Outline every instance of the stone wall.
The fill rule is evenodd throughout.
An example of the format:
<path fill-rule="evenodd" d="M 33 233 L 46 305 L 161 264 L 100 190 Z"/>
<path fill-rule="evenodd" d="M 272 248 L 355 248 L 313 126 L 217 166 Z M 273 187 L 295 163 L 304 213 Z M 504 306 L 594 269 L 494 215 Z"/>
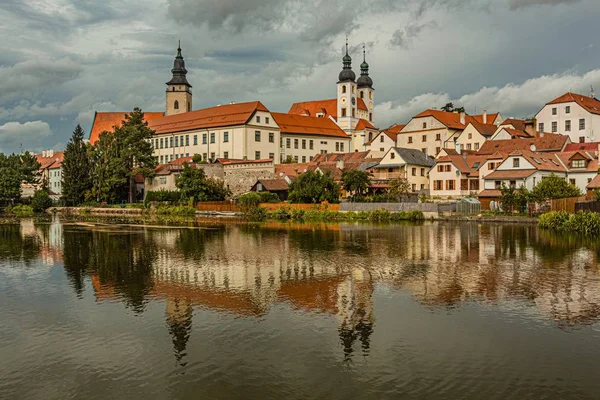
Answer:
<path fill-rule="evenodd" d="M 199 164 L 198 166 L 204 170 L 207 176 L 224 180 L 225 184 L 232 192 L 232 196 L 236 197 L 249 191 L 258 179 L 275 179 L 274 165 L 271 163 L 265 163 L 261 165 L 254 163 L 237 163 L 228 165 L 216 164 Z"/>

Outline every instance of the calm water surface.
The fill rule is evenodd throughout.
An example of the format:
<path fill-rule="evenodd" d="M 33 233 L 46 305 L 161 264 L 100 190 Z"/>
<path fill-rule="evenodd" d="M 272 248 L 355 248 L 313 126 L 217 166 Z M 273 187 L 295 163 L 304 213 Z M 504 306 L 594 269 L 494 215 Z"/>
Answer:
<path fill-rule="evenodd" d="M 435 224 L 382 226 L 353 224 L 327 225 L 208 225 L 200 228 L 62 223 L 57 220 L 51 223 L 0 224 L 0 399 L 467 399 L 600 399 L 600 279 L 597 243 L 555 236 L 526 225 Z"/>

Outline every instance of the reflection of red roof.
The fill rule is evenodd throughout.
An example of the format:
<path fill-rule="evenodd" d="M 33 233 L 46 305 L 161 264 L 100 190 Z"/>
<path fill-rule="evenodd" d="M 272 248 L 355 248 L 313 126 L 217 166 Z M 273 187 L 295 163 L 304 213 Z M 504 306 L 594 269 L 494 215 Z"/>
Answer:
<path fill-rule="evenodd" d="M 283 282 L 278 294 L 280 300 L 289 302 L 296 308 L 311 311 L 317 311 L 334 314 L 338 313 L 338 284 L 342 281 L 341 277 L 322 280 L 315 279 L 304 281 L 297 281 Z"/>
<path fill-rule="evenodd" d="M 302 116 L 290 114 L 276 113 L 272 113 L 273 118 L 282 131 L 280 133 L 327 136 L 348 139 L 348 135 L 334 122 L 328 118 L 320 118 L 308 116 Z"/>
<path fill-rule="evenodd" d="M 246 124 L 256 111 L 269 111 L 260 101 L 224 105 L 168 116 L 150 121 L 148 126 L 152 129 L 158 134 L 180 132 L 197 129 L 221 127 Z"/>
<path fill-rule="evenodd" d="M 94 118 L 90 132 L 89 140 L 91 144 L 94 144 L 98 139 L 101 133 L 105 131 L 113 132 L 115 127 L 120 127 L 128 112 L 96 112 Z M 145 121 L 150 121 L 164 116 L 164 114 L 160 112 L 144 112 Z"/>
<path fill-rule="evenodd" d="M 574 93 L 569 92 L 561 96 L 546 104 L 556 104 L 572 102 L 576 103 L 587 111 L 591 113 L 600 115 L 600 101 L 594 98 Z"/>

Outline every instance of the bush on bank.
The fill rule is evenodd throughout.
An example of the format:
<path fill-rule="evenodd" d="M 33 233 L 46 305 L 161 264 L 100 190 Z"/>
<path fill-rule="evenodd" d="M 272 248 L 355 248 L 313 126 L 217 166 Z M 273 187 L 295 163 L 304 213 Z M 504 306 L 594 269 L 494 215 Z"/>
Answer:
<path fill-rule="evenodd" d="M 539 219 L 539 226 L 542 228 L 562 232 L 569 232 L 587 235 L 596 235 L 600 234 L 600 214 L 592 212 L 586 212 L 580 211 L 574 214 L 570 214 L 563 211 L 551 212 L 541 215 Z"/>
<path fill-rule="evenodd" d="M 34 215 L 34 211 L 32 206 L 19 204 L 17 205 L 6 207 L 3 212 L 7 215 L 19 217 L 29 217 Z"/>
<path fill-rule="evenodd" d="M 272 212 L 266 212 L 263 219 L 269 218 L 274 219 L 287 219 L 299 221 L 350 221 L 355 220 L 360 221 L 385 222 L 408 221 L 417 221 L 426 219 L 422 211 L 410 211 L 392 212 L 384 210 L 353 212 L 342 212 L 326 210 L 299 210 L 286 207 L 282 207 Z"/>

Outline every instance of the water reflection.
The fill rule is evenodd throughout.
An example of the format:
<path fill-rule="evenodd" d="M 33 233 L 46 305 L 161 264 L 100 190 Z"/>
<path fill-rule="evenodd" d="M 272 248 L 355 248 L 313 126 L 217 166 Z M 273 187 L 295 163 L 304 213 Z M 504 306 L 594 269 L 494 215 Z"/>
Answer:
<path fill-rule="evenodd" d="M 150 301 L 164 301 L 166 327 L 172 339 L 177 365 L 186 366 L 186 347 L 192 333 L 193 308 L 248 318 L 262 318 L 276 306 L 287 306 L 298 312 L 324 316 L 336 320 L 340 349 L 346 361 L 359 352 L 363 357 L 370 354 L 372 336 L 377 329 L 377 310 L 373 294 L 378 287 L 408 292 L 420 303 L 434 310 L 452 310 L 470 302 L 501 307 L 514 307 L 515 300 L 523 309 L 533 310 L 538 317 L 554 321 L 561 327 L 595 323 L 600 315 L 600 282 L 597 244 L 540 231 L 535 226 L 519 225 L 440 224 L 373 226 L 355 224 L 294 226 L 272 223 L 259 228 L 252 225 L 216 225 L 204 229 L 68 224 L 55 220 L 50 224 L 36 224 L 31 221 L 0 226 L 0 260 L 30 262 L 37 257 L 49 266 L 62 262 L 71 286 L 78 297 L 83 297 L 89 281 L 97 302 L 122 302 L 135 313 L 142 314 Z"/>

